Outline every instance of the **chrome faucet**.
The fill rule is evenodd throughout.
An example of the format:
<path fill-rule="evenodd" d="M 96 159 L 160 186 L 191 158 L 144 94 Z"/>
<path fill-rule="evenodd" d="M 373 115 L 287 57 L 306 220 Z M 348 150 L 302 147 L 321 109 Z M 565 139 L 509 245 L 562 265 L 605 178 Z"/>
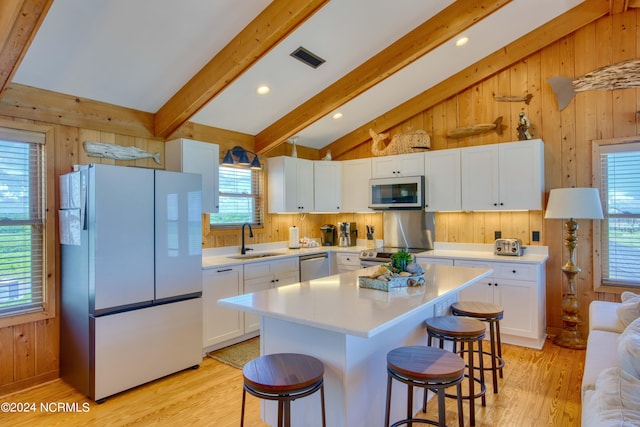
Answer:
<path fill-rule="evenodd" d="M 241 255 L 247 254 L 246 253 L 246 251 L 253 250 L 252 248 L 246 248 L 245 245 L 245 226 L 249 226 L 249 237 L 254 238 L 251 225 L 249 223 L 245 223 L 242 225 L 241 234 L 242 238 L 241 239 L 242 242 L 241 247 Z"/>

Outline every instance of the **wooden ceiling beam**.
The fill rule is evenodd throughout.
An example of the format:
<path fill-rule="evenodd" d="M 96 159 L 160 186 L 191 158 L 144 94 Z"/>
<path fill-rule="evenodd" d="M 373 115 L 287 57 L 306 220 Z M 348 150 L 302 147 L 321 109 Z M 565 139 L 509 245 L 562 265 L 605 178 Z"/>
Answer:
<path fill-rule="evenodd" d="M 628 8 L 640 8 L 640 0 L 628 0 Z"/>
<path fill-rule="evenodd" d="M 609 13 L 609 5 L 608 0 L 586 0 L 586 1 L 533 31 L 479 61 L 402 104 L 365 124 L 321 149 L 320 155 L 324 156 L 330 149 L 334 158 L 354 148 L 360 144 L 370 139 L 368 129 L 373 128 L 378 132 L 382 132 L 400 123 L 455 95 L 536 52 L 548 45 Z"/>
<path fill-rule="evenodd" d="M 7 86 L 13 77 L 54 0 L 1 0 L 0 5 L 0 97 L 4 92 Z"/>
<path fill-rule="evenodd" d="M 256 149 L 258 153 L 264 153 L 279 145 L 298 132 L 377 84 L 383 80 L 416 60 L 511 1 L 512 0 L 459 0 L 416 28 L 352 71 L 272 124 L 256 135 Z"/>
<path fill-rule="evenodd" d="M 297 28 L 330 0 L 274 0 L 228 44 L 162 106 L 156 114 L 154 126 L 156 136 L 166 137 L 172 134 L 198 111 L 287 36 Z"/>

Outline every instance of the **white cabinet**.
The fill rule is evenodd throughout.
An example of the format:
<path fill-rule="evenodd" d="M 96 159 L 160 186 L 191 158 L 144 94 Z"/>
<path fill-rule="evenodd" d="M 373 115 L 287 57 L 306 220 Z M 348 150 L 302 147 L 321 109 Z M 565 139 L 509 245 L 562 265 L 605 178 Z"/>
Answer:
<path fill-rule="evenodd" d="M 372 178 L 383 178 L 403 176 L 419 176 L 424 175 L 424 153 L 410 153 L 412 154 L 407 154 L 388 156 L 384 156 L 372 158 Z"/>
<path fill-rule="evenodd" d="M 186 172 L 200 174 L 202 177 L 202 211 L 205 213 L 217 213 L 219 210 L 219 190 L 218 186 L 219 180 L 219 145 L 186 139 L 179 139 L 173 140 L 165 142 L 165 169 L 171 171 Z"/>
<path fill-rule="evenodd" d="M 461 150 L 462 204 L 462 210 L 541 210 L 544 185 L 543 156 L 544 144 L 540 139 L 516 142 L 467 147 Z"/>
<path fill-rule="evenodd" d="M 362 159 L 341 161 L 342 169 L 342 212 L 373 212 L 368 208 L 369 202 L 369 179 L 371 178 L 372 158 L 366 158 Z"/>
<path fill-rule="evenodd" d="M 359 253 L 336 253 L 336 258 L 337 274 L 357 270 L 361 268 L 360 264 Z"/>
<path fill-rule="evenodd" d="M 270 213 L 310 212 L 314 210 L 314 196 L 313 192 L 314 182 L 314 178 L 313 161 L 283 156 L 267 158 L 268 170 L 268 208 Z"/>
<path fill-rule="evenodd" d="M 250 293 L 295 283 L 299 282 L 299 257 L 290 257 L 276 260 L 252 263 L 244 265 L 244 293 Z M 259 330 L 260 326 L 260 317 L 254 314 L 244 313 L 244 334 Z"/>
<path fill-rule="evenodd" d="M 313 161 L 314 185 L 314 212 L 340 212 L 342 205 L 342 169 L 341 162 L 333 161 Z"/>
<path fill-rule="evenodd" d="M 483 279 L 464 289 L 460 293 L 460 301 L 481 301 L 493 303 L 501 306 L 504 310 L 504 316 L 500 323 L 502 342 L 538 348 L 542 348 L 545 338 L 546 319 L 545 314 L 545 273 L 543 264 L 533 264 L 509 262 L 499 262 L 460 260 L 456 259 L 453 265 L 483 268 L 493 268 L 493 275 Z"/>
<path fill-rule="evenodd" d="M 462 206 L 461 189 L 461 164 L 460 166 L 461 149 L 456 148 L 454 149 L 438 150 L 425 153 L 425 210 L 429 212 L 461 210 Z"/>
<path fill-rule="evenodd" d="M 244 317 L 242 312 L 222 307 L 216 304 L 219 299 L 240 295 L 243 288 L 243 266 L 237 266 L 203 270 L 203 295 L 202 299 L 203 309 L 203 348 L 205 349 L 214 345 L 240 336 L 244 334 Z"/>

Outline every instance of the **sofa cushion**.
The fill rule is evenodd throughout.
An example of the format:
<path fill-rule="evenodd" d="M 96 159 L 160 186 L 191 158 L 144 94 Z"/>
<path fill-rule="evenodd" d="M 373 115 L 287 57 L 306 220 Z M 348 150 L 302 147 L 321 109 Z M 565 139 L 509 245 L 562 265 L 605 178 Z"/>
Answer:
<path fill-rule="evenodd" d="M 616 356 L 616 349 L 618 345 L 618 338 L 620 334 L 608 331 L 592 330 L 588 336 L 582 385 L 582 397 L 584 398 L 585 390 L 594 389 L 597 377 L 604 369 L 612 367 L 619 367 L 618 359 Z"/>
<path fill-rule="evenodd" d="M 624 330 L 625 326 L 618 317 L 617 310 L 621 303 L 602 301 L 591 301 L 589 308 L 589 330 L 600 330 L 620 333 Z"/>
<path fill-rule="evenodd" d="M 619 304 L 616 310 L 617 315 L 620 321 L 626 326 L 630 324 L 635 320 L 640 317 L 640 296 L 637 296 L 629 298 L 625 298 L 622 303 Z"/>
<path fill-rule="evenodd" d="M 630 299 L 640 297 L 640 294 L 637 294 L 633 292 L 627 291 L 626 291 L 621 294 L 621 301 L 624 302 Z"/>
<path fill-rule="evenodd" d="M 619 366 L 626 372 L 632 375 L 640 380 L 640 318 L 632 322 L 622 333 L 618 338 L 617 349 L 617 355 Z"/>
<path fill-rule="evenodd" d="M 607 368 L 601 372 L 596 381 L 595 391 L 588 394 L 588 401 L 583 401 L 582 422 L 583 427 L 592 426 L 602 427 L 625 426 L 640 426 L 640 380 L 630 375 L 618 368 Z"/>

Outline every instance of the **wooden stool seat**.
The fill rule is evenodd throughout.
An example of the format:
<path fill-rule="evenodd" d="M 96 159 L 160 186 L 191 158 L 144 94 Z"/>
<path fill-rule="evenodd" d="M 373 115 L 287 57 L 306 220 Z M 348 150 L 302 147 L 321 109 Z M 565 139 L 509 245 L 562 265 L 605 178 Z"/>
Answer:
<path fill-rule="evenodd" d="M 447 316 L 439 316 L 431 318 L 425 320 L 428 337 L 428 345 L 431 346 L 434 338 L 439 340 L 439 347 L 444 349 L 444 341 L 448 341 L 452 342 L 453 352 L 461 355 L 468 354 L 467 363 L 468 370 L 466 376 L 469 380 L 469 388 L 468 393 L 460 398 L 469 400 L 470 416 L 470 425 L 475 426 L 475 399 L 481 397 L 482 406 L 486 406 L 486 387 L 484 381 L 484 367 L 482 357 L 479 358 L 479 378 L 475 378 L 474 353 L 474 345 L 477 345 L 477 349 L 478 354 L 482 354 L 482 341 L 485 336 L 485 326 L 481 321 L 467 317 Z M 480 389 L 476 394 L 475 387 L 476 382 L 480 385 Z M 465 343 L 469 346 L 468 350 L 464 349 Z M 425 392 L 424 402 L 426 407 L 426 401 L 427 397 Z M 456 397 L 446 393 L 445 397 Z M 460 350 L 458 350 L 458 344 L 460 344 Z"/>
<path fill-rule="evenodd" d="M 492 319 L 501 320 L 504 314 L 504 310 L 501 306 L 491 303 L 476 301 L 465 301 L 461 302 L 456 302 L 451 305 L 452 312 L 456 315 L 465 316 L 482 319 Z"/>
<path fill-rule="evenodd" d="M 323 382 L 324 366 L 320 360 L 307 355 L 292 353 L 279 353 L 262 356 L 247 363 L 243 368 L 244 386 L 242 404 L 241 426 L 243 426 L 244 416 L 244 411 L 246 392 L 263 399 L 278 401 L 278 426 L 290 427 L 290 401 L 307 396 L 321 390 L 322 419 L 323 425 L 326 426 L 324 400 L 324 386 Z"/>
<path fill-rule="evenodd" d="M 474 339 L 481 335 L 484 336 L 486 328 L 480 321 L 473 319 L 469 319 L 461 317 L 447 316 L 441 316 L 432 318 L 426 320 L 427 329 L 433 332 L 443 334 L 450 336 L 463 338 L 465 337 Z"/>
<path fill-rule="evenodd" d="M 490 331 L 490 352 L 482 352 L 491 357 L 491 366 L 484 369 L 492 371 L 493 392 L 498 394 L 498 375 L 503 379 L 503 369 L 505 362 L 502 356 L 500 329 L 500 321 L 503 317 L 504 311 L 502 307 L 491 303 L 476 301 L 455 302 L 451 307 L 452 314 L 456 316 L 465 316 L 488 322 Z"/>
<path fill-rule="evenodd" d="M 445 412 L 445 395 L 444 390 L 448 387 L 456 385 L 457 394 L 459 426 L 463 427 L 463 416 L 460 384 L 464 378 L 465 364 L 462 358 L 455 354 L 441 349 L 424 346 L 407 346 L 394 349 L 387 354 L 388 385 L 387 390 L 387 403 L 385 421 L 385 427 L 389 424 L 392 383 L 393 379 L 409 385 L 407 393 L 407 418 L 394 423 L 391 427 L 406 424 L 410 424 L 414 422 L 445 426 L 446 417 Z M 420 387 L 425 389 L 425 396 L 428 390 L 435 391 L 438 398 L 438 408 L 439 418 L 438 423 L 429 420 L 414 418 L 413 409 L 413 387 Z"/>

